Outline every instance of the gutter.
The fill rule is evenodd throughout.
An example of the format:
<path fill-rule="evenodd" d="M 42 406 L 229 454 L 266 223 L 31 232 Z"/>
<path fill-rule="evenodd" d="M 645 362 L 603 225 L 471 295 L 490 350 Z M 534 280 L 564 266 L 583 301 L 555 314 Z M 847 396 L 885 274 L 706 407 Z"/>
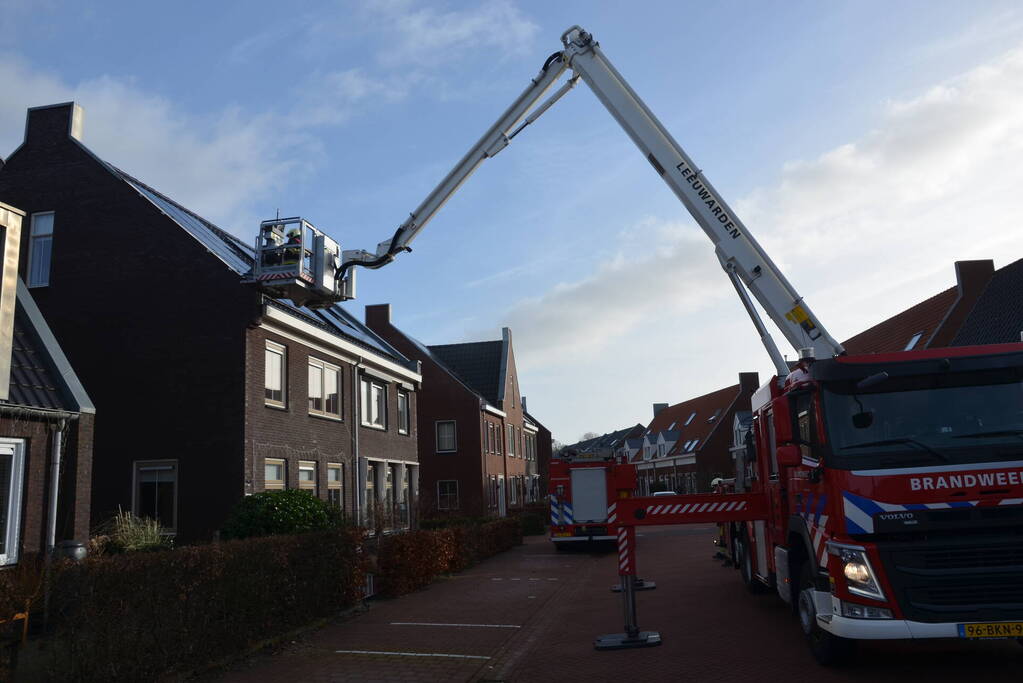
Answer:
<path fill-rule="evenodd" d="M 362 477 L 360 463 L 361 459 L 359 441 L 360 422 L 359 418 L 360 410 L 359 400 L 360 390 L 360 371 L 364 359 L 360 355 L 352 366 L 352 379 L 351 383 L 352 389 L 352 423 L 352 440 L 353 466 L 352 478 L 354 498 L 354 518 L 356 525 L 360 525 L 362 521 L 362 515 L 365 492 L 360 485 Z"/>

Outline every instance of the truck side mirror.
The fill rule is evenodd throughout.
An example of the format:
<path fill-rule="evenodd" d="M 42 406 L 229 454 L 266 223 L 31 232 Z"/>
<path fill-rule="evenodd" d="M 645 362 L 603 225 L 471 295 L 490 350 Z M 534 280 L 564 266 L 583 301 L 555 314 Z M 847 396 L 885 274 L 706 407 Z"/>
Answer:
<path fill-rule="evenodd" d="M 779 469 L 797 467 L 801 464 L 802 460 L 801 452 L 799 447 L 794 445 L 777 446 L 776 453 L 777 462 Z"/>

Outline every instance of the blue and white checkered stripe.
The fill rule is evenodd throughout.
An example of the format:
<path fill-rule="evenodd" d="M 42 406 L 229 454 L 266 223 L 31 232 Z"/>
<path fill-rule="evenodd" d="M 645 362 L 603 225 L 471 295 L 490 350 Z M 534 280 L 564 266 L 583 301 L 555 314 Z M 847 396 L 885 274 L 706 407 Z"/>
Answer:
<path fill-rule="evenodd" d="M 552 526 L 561 525 L 560 516 L 557 496 L 554 494 L 549 494 L 550 516 L 550 522 Z"/>
<path fill-rule="evenodd" d="M 927 503 L 893 504 L 877 501 L 844 491 L 843 496 L 844 512 L 847 532 L 851 534 L 868 534 L 874 532 L 873 516 L 882 512 L 893 512 L 959 508 L 968 508 L 977 506 L 980 501 L 958 501 L 943 503 Z"/>
<path fill-rule="evenodd" d="M 562 501 L 561 506 L 561 513 L 563 521 L 563 524 L 574 524 L 573 508 L 569 501 Z"/>

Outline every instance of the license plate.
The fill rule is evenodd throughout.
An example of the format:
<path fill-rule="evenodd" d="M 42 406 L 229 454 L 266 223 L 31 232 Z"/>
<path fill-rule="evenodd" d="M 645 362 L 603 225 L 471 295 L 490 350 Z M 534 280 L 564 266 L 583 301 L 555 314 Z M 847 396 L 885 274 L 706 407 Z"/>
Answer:
<path fill-rule="evenodd" d="M 573 534 L 570 532 L 559 532 L 552 535 L 555 537 L 571 537 Z"/>
<path fill-rule="evenodd" d="M 976 639 L 1023 638 L 1023 622 L 1001 622 L 997 623 L 980 623 L 958 624 L 959 637 L 963 638 Z"/>

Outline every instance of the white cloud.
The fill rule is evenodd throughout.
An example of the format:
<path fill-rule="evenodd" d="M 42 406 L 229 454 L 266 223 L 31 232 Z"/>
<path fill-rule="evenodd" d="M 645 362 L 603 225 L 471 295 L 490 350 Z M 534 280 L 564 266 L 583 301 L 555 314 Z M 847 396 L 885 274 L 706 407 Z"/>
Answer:
<path fill-rule="evenodd" d="M 648 218 L 623 231 L 617 254 L 597 266 L 594 273 L 579 281 L 558 284 L 542 296 L 518 302 L 503 318 L 514 331 L 519 368 L 526 369 L 560 368 L 563 364 L 587 363 L 610 347 L 629 343 L 638 335 L 659 333 L 669 320 L 691 315 L 709 307 L 731 291 L 709 246 L 691 226 L 678 222 L 663 222 Z"/>
<path fill-rule="evenodd" d="M 1023 165 L 1019 164 L 1023 137 L 1023 47 L 993 61 L 933 87 L 918 96 L 888 103 L 876 128 L 855 141 L 838 146 L 814 159 L 787 163 L 776 186 L 759 189 L 736 206 L 771 254 L 780 255 L 796 284 L 837 336 L 847 336 L 949 285 L 952 260 L 993 257 L 1001 263 L 1023 256 L 1018 188 L 1023 186 Z"/>
<path fill-rule="evenodd" d="M 251 115 L 228 108 L 208 117 L 191 116 L 166 99 L 145 91 L 132 83 L 104 77 L 71 84 L 10 58 L 0 60 L 0 89 L 8 95 L 0 101 L 0 147 L 7 156 L 21 141 L 27 107 L 72 100 L 82 105 L 85 115 L 83 142 L 99 156 L 243 237 L 249 235 L 258 216 L 249 215 L 257 200 L 304 168 L 297 160 L 315 158 L 315 148 L 302 135 L 282 133 L 281 121 L 271 114 Z"/>
<path fill-rule="evenodd" d="M 490 0 L 463 10 L 442 11 L 432 7 L 424 7 L 409 0 L 375 0 L 369 6 L 389 37 L 386 48 L 378 53 L 380 62 L 386 66 L 412 65 L 417 67 L 430 66 L 463 58 L 466 52 L 477 49 L 485 49 L 499 55 L 522 54 L 528 51 L 539 27 L 525 16 L 514 4 L 505 0 Z"/>

